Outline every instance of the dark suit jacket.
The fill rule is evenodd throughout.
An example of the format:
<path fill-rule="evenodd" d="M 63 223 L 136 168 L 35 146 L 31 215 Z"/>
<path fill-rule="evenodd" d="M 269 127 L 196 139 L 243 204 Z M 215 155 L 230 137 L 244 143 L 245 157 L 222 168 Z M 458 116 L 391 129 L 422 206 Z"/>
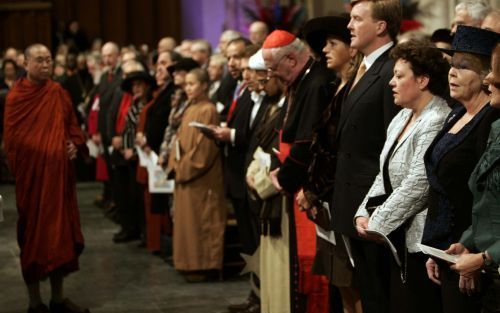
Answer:
<path fill-rule="evenodd" d="M 224 149 L 225 160 L 224 163 L 224 170 L 226 194 L 233 199 L 244 199 L 246 194 L 246 183 L 245 179 L 246 169 L 246 159 L 247 153 L 251 139 L 254 133 L 255 127 L 259 122 L 263 115 L 265 104 L 261 106 L 251 128 L 250 127 L 250 118 L 252 109 L 254 104 L 251 98 L 251 93 L 246 89 L 238 100 L 236 107 L 234 110 L 232 119 L 228 123 L 228 127 L 236 129 L 234 145 L 230 143 L 225 144 Z"/>
<path fill-rule="evenodd" d="M 144 133 L 147 139 L 147 143 L 153 151 L 155 151 L 158 155 L 162 143 L 164 139 L 164 134 L 169 122 L 169 117 L 171 110 L 171 100 L 174 93 L 177 88 L 172 81 L 169 81 L 165 87 L 156 98 L 153 104 L 147 109 Z"/>
<path fill-rule="evenodd" d="M 107 136 L 109 138 L 113 138 L 116 134 L 116 123 L 117 117 L 119 112 L 122 99 L 124 92 L 121 88 L 114 89 L 114 93 L 107 111 L 107 125 L 111 126 L 107 128 Z"/>
<path fill-rule="evenodd" d="M 267 113 L 269 106 L 269 98 L 266 96 L 263 100 L 250 130 L 251 135 L 249 141 L 248 146 L 245 163 L 244 168 L 245 166 L 245 174 L 248 167 L 253 159 L 253 155 L 258 146 L 261 144 L 261 138 L 258 136 L 264 126 L 265 125 L 261 125 L 268 122 L 266 118 Z"/>
<path fill-rule="evenodd" d="M 99 95 L 99 104 L 100 108 L 98 116 L 98 129 L 101 134 L 104 145 L 109 145 L 111 141 L 111 129 L 115 127 L 111 124 L 109 111 L 112 105 L 113 98 L 115 94 L 116 89 L 120 89 L 120 87 L 122 80 L 122 72 L 121 67 L 118 66 L 114 71 L 111 82 L 108 82 L 108 71 L 104 72 L 101 77 L 97 90 L 97 92 Z"/>
<path fill-rule="evenodd" d="M 316 62 L 307 64 L 306 67 L 311 66 L 308 75 L 305 70 L 289 88 L 289 93 L 293 93 L 293 100 L 287 103 L 287 109 L 281 111 L 284 116 L 288 113 L 286 120 L 283 120 L 281 142 L 286 143 L 291 145 L 289 156 L 284 161 L 279 167 L 278 180 L 283 189 L 290 194 L 293 194 L 306 184 L 307 180 L 307 172 L 312 156 L 310 148 L 312 141 L 313 131 L 320 120 L 321 116 L 333 97 L 334 92 L 331 83 L 335 78 L 335 73 L 327 69 L 323 63 Z"/>
<path fill-rule="evenodd" d="M 213 100 L 215 104 L 218 102 L 222 103 L 226 108 L 220 113 L 221 121 L 225 121 L 227 116 L 228 111 L 231 103 L 233 99 L 235 89 L 237 85 L 237 79 L 235 79 L 228 73 L 221 79 L 221 84 L 218 89 Z"/>
<path fill-rule="evenodd" d="M 347 91 L 343 102 L 337 132 L 337 162 L 333 196 L 332 211 L 332 223 L 333 229 L 346 235 L 356 237 L 357 233 L 353 225 L 353 216 L 370 188 L 379 170 L 379 157 L 386 138 L 386 130 L 392 119 L 400 109 L 394 103 L 392 92 L 388 84 L 393 75 L 394 62 L 389 57 L 389 51 L 385 51 L 374 63 L 349 93 Z"/>

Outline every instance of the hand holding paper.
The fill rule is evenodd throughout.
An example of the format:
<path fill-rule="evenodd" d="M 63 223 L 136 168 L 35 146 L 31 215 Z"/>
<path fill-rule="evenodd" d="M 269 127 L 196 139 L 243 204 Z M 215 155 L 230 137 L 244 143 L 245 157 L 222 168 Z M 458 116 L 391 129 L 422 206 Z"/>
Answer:
<path fill-rule="evenodd" d="M 396 262 L 400 267 L 402 263 L 399 258 L 397 251 L 395 247 L 388 237 L 379 231 L 367 229 L 367 228 L 363 229 L 360 227 L 356 227 L 358 231 L 363 230 L 366 234 L 366 239 L 374 241 L 378 243 L 385 244 L 389 247 Z"/>
<path fill-rule="evenodd" d="M 217 127 L 217 126 L 212 125 L 208 125 L 198 122 L 194 121 L 190 121 L 188 125 L 191 127 L 197 128 L 199 130 L 207 137 L 211 139 L 216 139 L 215 136 L 215 131 Z"/>
<path fill-rule="evenodd" d="M 450 263 L 456 263 L 458 256 L 453 254 L 447 254 L 445 251 L 438 249 L 425 245 L 418 243 L 418 247 L 422 250 L 422 252 L 428 255 L 433 256 L 442 260 L 446 261 Z"/>

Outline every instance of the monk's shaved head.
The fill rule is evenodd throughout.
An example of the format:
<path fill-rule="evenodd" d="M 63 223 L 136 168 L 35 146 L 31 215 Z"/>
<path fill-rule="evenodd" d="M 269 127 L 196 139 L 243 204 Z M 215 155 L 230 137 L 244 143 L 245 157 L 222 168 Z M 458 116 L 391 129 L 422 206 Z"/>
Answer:
<path fill-rule="evenodd" d="M 42 44 L 37 43 L 29 46 L 25 49 L 25 58 L 24 65 L 27 72 L 27 78 L 32 81 L 36 83 L 41 83 L 47 80 L 51 77 L 52 73 L 52 66 L 53 62 L 52 58 L 51 53 L 47 47 Z"/>
<path fill-rule="evenodd" d="M 47 51 L 50 53 L 49 49 L 44 45 L 39 43 L 35 43 L 27 47 L 24 52 L 25 58 L 28 59 L 32 56 L 34 51 L 41 51 L 39 50 Z"/>

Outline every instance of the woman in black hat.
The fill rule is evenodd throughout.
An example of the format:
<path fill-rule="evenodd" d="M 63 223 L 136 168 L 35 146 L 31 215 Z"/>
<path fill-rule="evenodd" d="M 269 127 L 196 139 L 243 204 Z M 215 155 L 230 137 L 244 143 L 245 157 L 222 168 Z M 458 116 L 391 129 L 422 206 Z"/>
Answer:
<path fill-rule="evenodd" d="M 317 57 L 326 61 L 327 67 L 337 73 L 337 77 L 331 85 L 336 94 L 324 113 L 322 122 L 315 131 L 311 148 L 314 153 L 309 172 L 309 182 L 304 191 L 299 193 L 297 199 L 302 208 L 308 211 L 308 216 L 317 223 L 325 213 L 327 209 L 323 208 L 323 202 L 329 202 L 332 196 L 333 180 L 336 161 L 335 134 L 346 84 L 356 71 L 362 57 L 355 49 L 350 48 L 351 37 L 348 28 L 349 18 L 338 16 L 327 16 L 313 19 L 307 22 L 303 31 L 304 36 L 311 49 Z M 336 245 L 318 237 L 317 242 L 318 246 L 313 269 L 316 274 L 327 276 L 331 284 L 339 288 L 345 312 L 362 312 L 358 290 L 353 285 L 353 269 L 341 234 L 336 233 Z M 331 310 L 338 306 L 336 297 L 331 293 L 330 300 Z M 320 226 L 329 228 L 325 224 Z"/>
<path fill-rule="evenodd" d="M 135 143 L 136 129 L 138 122 L 140 113 L 145 104 L 150 100 L 152 91 L 156 84 L 154 78 L 140 68 L 136 68 L 127 74 L 122 83 L 121 87 L 124 92 L 132 97 L 132 101 L 127 104 L 123 100 L 119 110 L 115 127 L 116 133 L 120 135 L 113 138 L 112 145 L 114 149 L 111 155 L 113 167 L 113 188 L 116 195 L 116 204 L 118 211 L 118 222 L 122 229 L 112 238 L 115 243 L 119 243 L 139 239 L 141 227 L 140 223 L 143 219 L 143 206 L 142 191 L 136 179 L 137 158 L 135 152 Z"/>
<path fill-rule="evenodd" d="M 500 34 L 473 27 L 459 26 L 453 41 L 452 49 L 444 51 L 452 56 L 451 68 L 448 77 L 451 97 L 462 104 L 451 112 L 444 126 L 428 149 L 424 157 L 429 185 L 428 211 L 421 243 L 440 249 L 448 249 L 451 244 L 458 241 L 463 231 L 467 229 L 471 223 L 472 194 L 467 183 L 474 168 L 486 147 L 488 136 L 492 122 L 500 117 L 500 111 L 491 107 L 489 103 L 490 99 L 483 84 L 483 80 L 490 70 L 489 62 L 493 48 L 500 39 Z M 480 312 L 477 282 L 469 277 L 461 276 L 451 270 L 446 262 L 431 258 L 426 263 L 429 278 L 441 286 L 442 298 L 442 308 L 444 313 Z M 448 253 L 458 254 L 464 252 L 455 245 Z"/>
<path fill-rule="evenodd" d="M 483 313 L 489 313 L 500 312 L 500 273 L 499 269 L 500 259 L 500 155 L 500 119 L 492 124 L 489 139 L 489 143 L 484 153 L 469 179 L 469 183 L 474 199 L 472 210 L 472 225 L 463 233 L 459 243 L 455 244 L 450 248 L 454 249 L 466 250 L 452 267 L 456 271 L 461 275 L 471 275 L 476 272 L 481 272 L 481 282 Z M 494 51 L 492 58 L 492 72 L 486 77 L 491 95 L 491 106 L 500 109 L 500 42 Z"/>

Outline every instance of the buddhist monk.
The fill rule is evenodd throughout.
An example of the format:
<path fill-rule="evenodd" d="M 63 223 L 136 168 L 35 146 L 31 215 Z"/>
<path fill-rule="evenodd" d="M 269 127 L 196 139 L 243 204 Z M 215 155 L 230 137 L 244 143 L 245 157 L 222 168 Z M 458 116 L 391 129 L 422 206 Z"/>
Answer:
<path fill-rule="evenodd" d="M 28 75 L 18 80 L 7 97 L 5 108 L 5 122 L 4 141 L 9 166 L 15 178 L 16 186 L 16 201 L 19 215 L 17 231 L 23 277 L 27 286 L 29 297 L 29 313 L 52 312 L 90 312 L 79 307 L 63 296 L 63 279 L 67 274 L 79 270 L 78 258 L 84 248 L 84 240 L 80 227 L 79 214 L 76 195 L 75 174 L 71 161 L 76 158 L 78 151 L 86 152 L 85 139 L 72 109 L 69 94 L 57 83 L 51 80 L 52 58 L 50 51 L 42 44 L 33 44 L 25 50 L 25 67 Z M 41 300 L 39 282 L 46 277 L 50 278 L 51 292 L 50 310 Z"/>
<path fill-rule="evenodd" d="M 203 135 L 201 131 L 194 127 L 190 126 L 191 121 L 206 124 L 218 124 L 218 117 L 215 106 L 208 98 L 208 73 L 202 69 L 193 69 L 186 76 L 184 89 L 189 103 L 177 132 L 173 150 L 169 158 L 169 169 L 175 172 L 174 209 L 173 259 L 175 269 L 181 272 L 188 282 L 198 282 L 205 281 L 215 278 L 214 274 L 222 269 L 224 233 L 227 213 L 224 198 L 222 167 L 220 151 L 215 142 Z"/>

